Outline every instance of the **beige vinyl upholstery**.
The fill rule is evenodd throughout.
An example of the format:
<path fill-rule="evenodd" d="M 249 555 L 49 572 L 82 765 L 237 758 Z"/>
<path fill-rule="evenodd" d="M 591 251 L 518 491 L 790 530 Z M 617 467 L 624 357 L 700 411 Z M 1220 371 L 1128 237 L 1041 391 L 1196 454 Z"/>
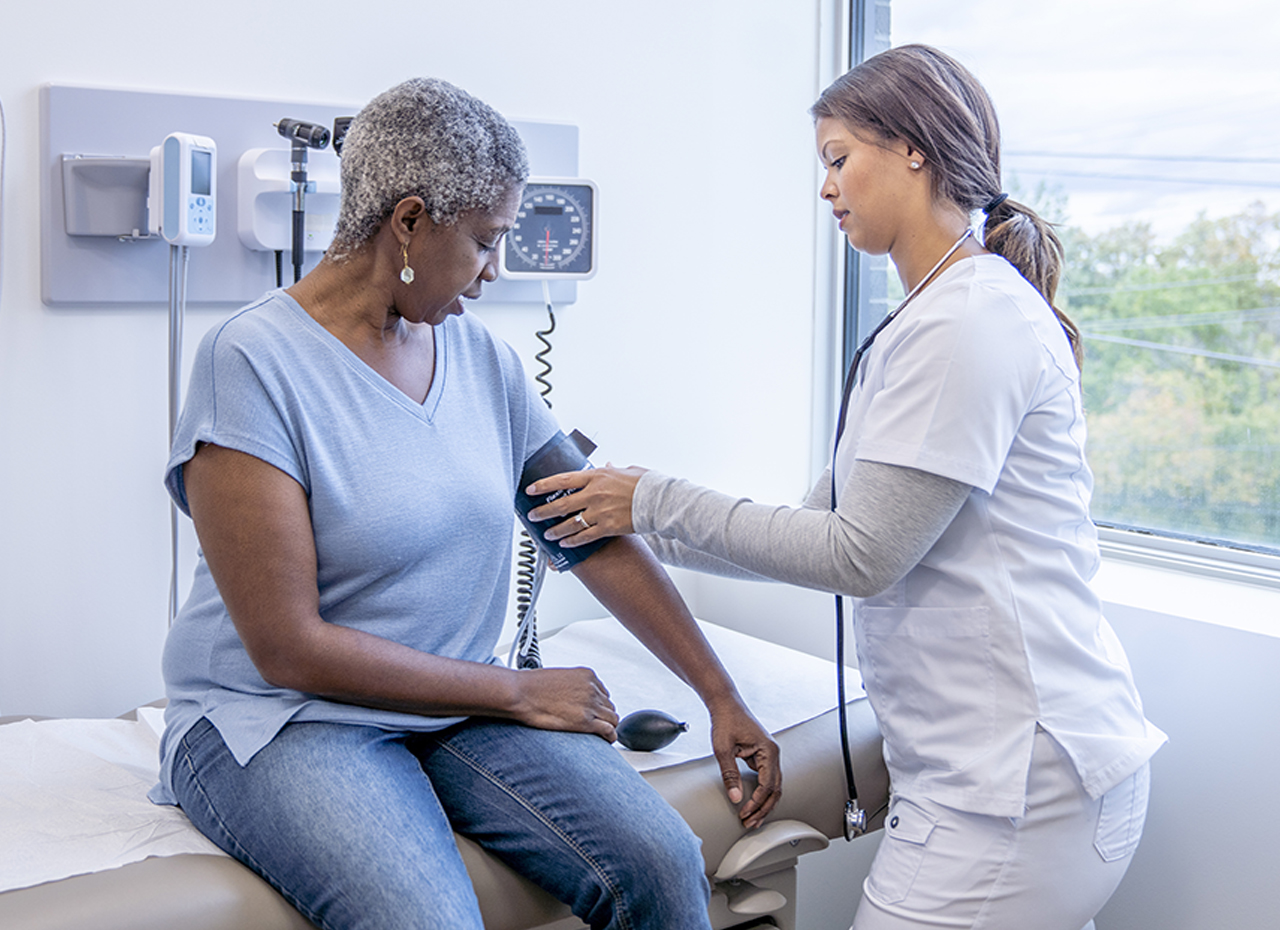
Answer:
<path fill-rule="evenodd" d="M 8 930 L 303 930 L 312 926 L 265 883 L 234 860 L 212 856 L 186 855 L 148 859 L 123 867 L 0 894 L 0 926 Z M 844 782 L 835 709 L 775 735 L 782 749 L 784 794 L 769 821 L 792 820 L 808 824 L 830 839 L 842 836 Z M 715 874 L 730 847 L 745 835 L 725 795 L 714 758 L 704 758 L 644 773 L 644 777 L 678 810 L 702 840 L 708 876 Z M 487 930 L 566 930 L 583 926 L 572 918 L 565 906 L 519 876 L 464 837 L 458 841 L 480 902 Z M 879 811 L 887 799 L 888 778 L 882 762 L 880 736 L 866 699 L 849 704 L 850 736 L 862 805 L 870 812 Z M 712 903 L 712 921 L 717 929 L 750 922 L 727 911 L 724 894 L 715 894 Z M 779 865 L 792 871 L 789 888 L 795 888 L 793 860 Z M 872 818 L 871 827 L 881 827 L 882 814 Z"/>

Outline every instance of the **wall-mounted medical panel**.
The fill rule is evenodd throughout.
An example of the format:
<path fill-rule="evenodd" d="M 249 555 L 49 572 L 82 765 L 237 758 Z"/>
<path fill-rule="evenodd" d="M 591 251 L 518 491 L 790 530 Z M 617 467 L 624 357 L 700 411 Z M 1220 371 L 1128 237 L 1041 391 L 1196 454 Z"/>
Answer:
<path fill-rule="evenodd" d="M 76 155 L 59 156 L 62 189 L 70 195 L 64 196 L 63 215 L 67 235 L 75 236 L 98 236 L 137 237 L 146 235 L 148 227 L 146 196 L 151 165 L 148 157 Z"/>
<path fill-rule="evenodd" d="M 292 204 L 294 195 L 291 180 L 291 151 L 279 148 L 256 148 L 245 151 L 238 160 L 236 180 L 237 188 L 236 221 L 238 234 L 244 246 L 253 251 L 290 251 L 292 240 Z M 305 196 L 304 252 L 322 253 L 330 244 L 338 213 L 340 196 L 338 159 L 308 158 L 308 187 Z"/>
<path fill-rule="evenodd" d="M 41 90 L 42 299 L 51 306 L 88 307 L 168 302 L 168 245 L 160 238 L 146 236 L 146 201 L 150 151 L 174 130 L 214 138 L 218 148 L 217 208 L 220 234 L 212 244 L 191 254 L 187 302 L 240 304 L 254 299 L 276 284 L 275 247 L 285 248 L 286 283 L 292 280 L 285 230 L 290 229 L 289 142 L 278 135 L 273 125 L 284 117 L 331 126 L 335 117 L 354 115 L 360 107 L 158 93 L 46 84 Z M 330 237 L 337 210 L 338 156 L 328 148 L 308 151 L 308 179 L 315 182 L 307 218 L 306 271 L 315 265 Z M 570 124 L 512 120 L 527 146 L 533 174 L 566 177 L 577 176 L 578 129 Z M 543 302 L 541 283 L 501 279 L 486 286 L 483 302 Z M 552 300 L 561 305 L 576 299 L 575 281 L 552 281 Z"/>

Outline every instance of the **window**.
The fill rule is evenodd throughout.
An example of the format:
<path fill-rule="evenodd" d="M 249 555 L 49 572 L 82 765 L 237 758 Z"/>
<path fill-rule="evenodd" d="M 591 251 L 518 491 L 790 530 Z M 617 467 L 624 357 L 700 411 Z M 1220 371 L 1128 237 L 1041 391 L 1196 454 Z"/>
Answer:
<path fill-rule="evenodd" d="M 1084 0 L 1071 4 L 1030 4 L 1017 0 L 892 0 L 891 43 L 927 42 L 957 57 L 983 81 L 994 100 L 1002 124 L 1005 190 L 1059 224 L 1068 263 L 1057 301 L 1083 331 L 1086 356 L 1083 381 L 1095 481 L 1094 515 L 1099 524 L 1280 554 L 1280 120 L 1276 119 L 1280 82 L 1274 51 L 1280 44 L 1280 20 L 1268 0 Z M 880 307 L 870 306 L 878 280 L 892 301 L 897 276 L 851 261 L 854 282 L 866 289 L 845 311 L 850 341 Z M 853 20 L 866 13 L 876 0 L 857 0 Z"/>

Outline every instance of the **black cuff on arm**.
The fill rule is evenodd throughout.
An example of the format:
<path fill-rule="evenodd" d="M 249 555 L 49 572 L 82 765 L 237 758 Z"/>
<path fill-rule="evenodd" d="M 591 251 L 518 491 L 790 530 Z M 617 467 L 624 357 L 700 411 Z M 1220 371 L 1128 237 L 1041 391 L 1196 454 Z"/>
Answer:
<path fill-rule="evenodd" d="M 552 475 L 591 467 L 587 458 L 596 446 L 590 440 L 575 429 L 568 437 L 560 430 L 527 460 L 516 490 L 515 503 L 517 514 L 530 536 L 547 554 L 550 566 L 557 571 L 570 570 L 600 549 L 609 540 L 603 539 L 578 547 L 562 548 L 558 541 L 547 541 L 543 535 L 550 522 L 539 524 L 529 520 L 528 513 L 536 507 L 574 492 L 564 490 L 531 498 L 524 490 L 533 482 Z"/>

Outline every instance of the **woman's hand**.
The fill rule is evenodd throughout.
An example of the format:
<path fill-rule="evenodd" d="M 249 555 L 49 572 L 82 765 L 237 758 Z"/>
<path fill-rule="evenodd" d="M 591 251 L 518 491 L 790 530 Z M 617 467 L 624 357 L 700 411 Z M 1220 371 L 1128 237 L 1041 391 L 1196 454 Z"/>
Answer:
<path fill-rule="evenodd" d="M 721 709 L 711 708 L 712 744 L 729 798 L 735 804 L 741 803 L 738 813 L 744 827 L 750 829 L 760 826 L 780 799 L 782 792 L 779 748 L 764 728 L 741 703 L 732 703 Z M 757 786 L 745 803 L 737 759 L 743 759 L 758 776 Z"/>
<path fill-rule="evenodd" d="M 562 519 L 546 531 L 544 537 L 567 548 L 583 545 L 603 538 L 634 533 L 631 515 L 632 500 L 637 483 L 646 470 L 638 467 L 618 468 L 608 465 L 603 468 L 564 473 L 538 480 L 526 490 L 530 497 L 566 491 L 570 492 L 532 510 L 528 517 L 535 522 Z"/>
<path fill-rule="evenodd" d="M 616 728 L 619 718 L 607 690 L 590 668 L 543 668 L 522 670 L 517 673 L 517 696 L 512 717 L 524 725 L 541 729 L 595 733 L 610 743 L 616 740 Z"/>

